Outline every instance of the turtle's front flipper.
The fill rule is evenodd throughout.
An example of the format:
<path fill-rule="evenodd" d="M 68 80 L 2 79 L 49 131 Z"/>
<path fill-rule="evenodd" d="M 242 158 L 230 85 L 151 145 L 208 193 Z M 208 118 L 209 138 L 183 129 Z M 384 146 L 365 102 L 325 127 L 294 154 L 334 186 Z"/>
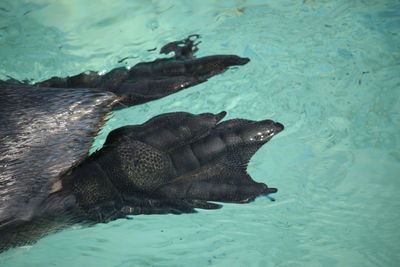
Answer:
<path fill-rule="evenodd" d="M 65 78 L 54 77 L 50 79 L 36 84 L 38 86 L 47 87 L 70 88 L 94 88 L 102 90 L 110 91 L 122 97 L 121 104 L 129 106 L 140 104 L 163 97 L 206 81 L 208 78 L 226 71 L 230 66 L 243 65 L 250 61 L 248 58 L 244 58 L 234 55 L 216 55 L 199 58 L 195 58 L 194 54 L 198 51 L 198 47 L 199 42 L 195 43 L 199 35 L 192 35 L 183 40 L 172 42 L 162 47 L 160 53 L 166 54 L 173 52 L 174 56 L 167 58 L 163 58 L 157 59 L 151 62 L 143 62 L 137 64 L 128 70 L 124 67 L 116 68 L 103 75 L 97 73 L 92 71 Z M 116 108 L 121 107 L 116 104 Z"/>
<path fill-rule="evenodd" d="M 102 176 L 115 190 L 113 194 L 109 199 L 117 203 L 122 214 L 155 213 L 177 213 L 192 212 L 194 208 L 217 209 L 220 205 L 207 202 L 212 201 L 243 203 L 249 202 L 260 195 L 274 193 L 278 190 L 269 187 L 265 184 L 256 182 L 246 173 L 247 163 L 257 150 L 283 129 L 281 124 L 269 120 L 257 121 L 238 119 L 220 122 L 226 113 L 222 112 L 217 114 L 206 113 L 197 115 L 180 112 L 160 115 L 141 125 L 126 126 L 115 130 L 110 133 L 103 148 L 91 156 L 87 162 L 77 167 L 73 174 L 75 182 L 81 180 L 87 182 L 90 175 L 98 179 Z M 80 205 L 88 207 L 88 201 L 98 194 L 99 199 L 90 203 L 89 207 L 103 205 L 105 193 L 111 186 L 94 188 L 92 183 L 87 185 L 89 192 L 83 184 L 79 184 L 74 191 L 80 193 L 76 195 Z M 88 168 L 87 174 L 82 174 L 81 170 Z M 97 166 L 91 169 L 90 165 Z"/>

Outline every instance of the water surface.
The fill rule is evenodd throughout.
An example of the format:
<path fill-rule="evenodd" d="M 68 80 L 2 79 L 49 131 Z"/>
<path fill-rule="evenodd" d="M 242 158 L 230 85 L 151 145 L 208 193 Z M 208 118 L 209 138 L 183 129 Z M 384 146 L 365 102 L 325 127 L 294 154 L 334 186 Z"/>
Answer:
<path fill-rule="evenodd" d="M 55 76 L 73 75 L 87 70 L 105 71 L 121 65 L 131 65 L 158 57 L 156 52 L 146 51 L 194 33 L 202 34 L 199 56 L 214 54 L 235 54 L 251 58 L 251 62 L 244 67 L 234 68 L 208 82 L 160 100 L 116 112 L 95 142 L 94 149 L 100 147 L 109 131 L 123 125 L 141 123 L 158 114 L 175 111 L 185 111 L 194 113 L 228 111 L 228 119 L 238 117 L 257 120 L 269 118 L 284 123 L 285 130 L 259 151 L 249 164 L 249 172 L 257 180 L 279 189 L 275 203 L 264 197 L 246 205 L 227 204 L 220 210 L 180 216 L 170 215 L 135 216 L 133 220 L 119 220 L 89 228 L 76 227 L 44 238 L 34 245 L 11 250 L 0 255 L 1 266 L 299 266 L 397 266 L 400 259 L 400 235 L 398 229 L 400 221 L 400 175 L 399 114 L 400 108 L 400 1 L 378 0 L 310 0 L 305 3 L 301 0 L 261 1 L 252 0 L 222 1 L 104 1 L 38 0 L 34 2 L 3 0 L 0 4 L 0 78 L 32 79 L 36 81 Z M 121 64 L 116 63 L 126 56 L 135 57 Z"/>

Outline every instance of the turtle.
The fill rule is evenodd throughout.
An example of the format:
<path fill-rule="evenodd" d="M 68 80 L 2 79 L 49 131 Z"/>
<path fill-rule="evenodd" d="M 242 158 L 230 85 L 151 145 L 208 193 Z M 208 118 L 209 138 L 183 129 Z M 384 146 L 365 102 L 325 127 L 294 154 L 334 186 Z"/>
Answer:
<path fill-rule="evenodd" d="M 105 122 L 110 111 L 155 100 L 206 81 L 213 76 L 222 73 L 232 66 L 245 65 L 250 59 L 232 55 L 215 55 L 196 58 L 200 35 L 192 35 L 182 40 L 169 43 L 161 48 L 160 53 L 174 55 L 149 62 L 139 63 L 131 68 L 118 67 L 103 75 L 92 71 L 64 78 L 56 77 L 32 84 L 11 79 L 0 83 L 0 252 L 14 247 L 33 243 L 47 234 L 62 230 L 74 224 L 90 225 L 143 214 L 174 214 L 193 213 L 200 209 L 217 209 L 222 207 L 221 202 L 232 203 L 249 203 L 259 196 L 275 193 L 277 189 L 255 181 L 246 171 L 250 159 L 259 148 L 285 128 L 281 123 L 270 120 L 254 121 L 246 119 L 223 120 L 227 112 L 194 114 L 183 112 L 175 112 L 158 115 L 140 125 L 128 125 L 111 131 L 101 149 L 89 154 L 92 142 Z"/>

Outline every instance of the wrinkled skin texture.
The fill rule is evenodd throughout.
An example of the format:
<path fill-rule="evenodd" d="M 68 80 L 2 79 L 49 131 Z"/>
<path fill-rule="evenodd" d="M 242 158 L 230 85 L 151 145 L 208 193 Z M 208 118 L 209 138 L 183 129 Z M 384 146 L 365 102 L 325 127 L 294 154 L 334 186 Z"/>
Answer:
<path fill-rule="evenodd" d="M 270 120 L 254 121 L 239 119 L 220 122 L 226 113 L 212 114 L 208 113 L 196 115 L 180 112 L 160 115 L 141 125 L 127 126 L 115 130 L 110 133 L 104 147 L 73 171 L 70 179 L 73 184 L 71 189 L 85 212 L 95 220 L 107 220 L 108 216 L 122 216 L 131 214 L 176 213 L 194 212 L 194 208 L 216 209 L 221 206 L 207 201 L 243 203 L 251 201 L 257 196 L 276 192 L 276 188 L 268 188 L 266 184 L 254 182 L 246 171 L 247 163 L 255 152 L 276 134 L 283 130 L 283 126 Z M 107 202 L 107 209 L 102 208 L 103 202 Z"/>
<path fill-rule="evenodd" d="M 215 114 L 206 113 L 197 115 L 181 112 L 158 115 L 141 125 L 126 126 L 112 131 L 102 149 L 88 156 L 90 145 L 103 123 L 107 112 L 112 109 L 143 103 L 160 98 L 205 81 L 209 78 L 225 71 L 231 66 L 247 64 L 249 59 L 231 55 L 217 55 L 200 58 L 195 58 L 198 43 L 193 42 L 200 36 L 194 35 L 183 40 L 169 43 L 160 50 L 163 54 L 174 53 L 173 57 L 158 59 L 152 62 L 139 63 L 130 69 L 117 68 L 104 75 L 92 71 L 65 78 L 56 77 L 31 85 L 13 80 L 0 83 L 2 95 L 0 99 L 0 121 L 3 126 L 0 131 L 0 251 L 16 246 L 31 243 L 49 233 L 57 231 L 75 223 L 89 223 L 105 222 L 135 214 L 192 213 L 196 208 L 216 209 L 222 206 L 208 201 L 243 203 L 250 202 L 258 196 L 273 193 L 278 190 L 256 182 L 246 172 L 247 164 L 254 153 L 264 144 L 283 129 L 283 125 L 269 120 L 255 121 L 237 119 L 221 122 L 226 112 Z"/>
<path fill-rule="evenodd" d="M 235 55 L 216 55 L 199 58 L 195 58 L 194 54 L 198 51 L 197 45 L 200 44 L 194 42 L 200 35 L 193 35 L 181 41 L 172 42 L 161 48 L 161 53 L 166 54 L 173 52 L 174 56 L 167 58 L 156 59 L 155 61 L 139 63 L 129 69 L 122 67 L 114 69 L 104 75 L 100 75 L 96 72 L 91 71 L 74 76 L 64 78 L 54 77 L 50 79 L 36 84 L 37 86 L 63 88 L 94 88 L 98 90 L 110 91 L 123 98 L 113 109 L 117 109 L 122 107 L 140 104 L 163 97 L 206 81 L 208 78 L 226 71 L 230 66 L 243 65 L 249 62 L 249 58 L 242 58 Z"/>

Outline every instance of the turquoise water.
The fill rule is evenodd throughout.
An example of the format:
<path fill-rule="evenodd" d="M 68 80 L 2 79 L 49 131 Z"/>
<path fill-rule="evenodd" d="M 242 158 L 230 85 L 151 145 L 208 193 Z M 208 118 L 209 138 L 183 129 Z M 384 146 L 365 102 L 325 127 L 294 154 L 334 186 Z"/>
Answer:
<path fill-rule="evenodd" d="M 116 112 L 96 141 L 95 148 L 100 146 L 111 129 L 128 124 L 141 123 L 157 114 L 174 111 L 186 111 L 194 113 L 228 111 L 228 118 L 242 117 L 255 120 L 269 118 L 282 122 L 287 128 L 261 149 L 250 162 L 249 171 L 254 178 L 279 189 L 274 203 L 264 197 L 246 205 L 228 204 L 218 211 L 201 211 L 197 214 L 136 216 L 133 220 L 119 220 L 89 228 L 76 227 L 44 238 L 34 245 L 14 249 L 0 255 L 0 266 L 274 266 L 398 266 L 400 259 L 400 197 L 398 193 L 400 186 L 400 1 L 388 0 L 310 0 L 305 3 L 301 0 L 257 1 L 253 0 L 221 1 L 143 1 L 37 0 L 33 2 L 3 0 L 0 4 L 0 80 L 8 75 L 18 79 L 31 78 L 35 80 L 75 74 L 87 70 L 108 70 L 120 65 L 116 61 L 127 56 L 132 56 L 127 65 L 156 58 L 157 53 L 146 51 L 194 33 L 202 34 L 199 56 L 221 53 L 250 57 L 252 61 L 244 67 L 232 69 L 206 83 L 157 101 Z"/>

